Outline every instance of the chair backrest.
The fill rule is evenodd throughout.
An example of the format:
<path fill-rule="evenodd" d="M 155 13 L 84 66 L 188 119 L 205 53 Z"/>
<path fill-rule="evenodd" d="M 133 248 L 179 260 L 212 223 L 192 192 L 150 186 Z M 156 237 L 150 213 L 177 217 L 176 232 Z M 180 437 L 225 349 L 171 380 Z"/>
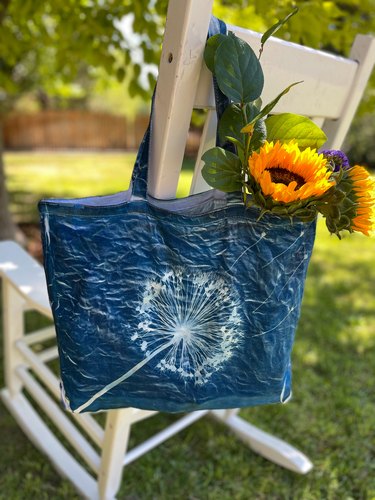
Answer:
<path fill-rule="evenodd" d="M 214 146 L 216 135 L 216 117 L 213 94 L 212 76 L 202 60 L 213 0 L 170 0 L 159 71 L 158 85 L 156 90 L 151 139 L 149 181 L 149 193 L 157 199 L 174 199 L 184 155 L 185 147 L 193 108 L 204 108 L 208 111 L 199 149 L 191 189 L 191 194 L 210 189 L 200 174 L 202 166 L 200 159 L 204 151 Z M 325 148 L 337 149 L 341 146 L 362 96 L 375 61 L 375 38 L 368 35 L 357 35 L 348 59 L 271 37 L 267 42 L 261 60 L 265 78 L 265 83 L 262 98 L 264 104 L 270 101 L 292 82 L 303 80 L 303 84 L 296 86 L 280 100 L 273 113 L 290 112 L 308 116 L 324 129 L 328 138 Z M 228 26 L 228 30 L 247 41 L 256 53 L 260 47 L 260 34 L 234 26 Z"/>

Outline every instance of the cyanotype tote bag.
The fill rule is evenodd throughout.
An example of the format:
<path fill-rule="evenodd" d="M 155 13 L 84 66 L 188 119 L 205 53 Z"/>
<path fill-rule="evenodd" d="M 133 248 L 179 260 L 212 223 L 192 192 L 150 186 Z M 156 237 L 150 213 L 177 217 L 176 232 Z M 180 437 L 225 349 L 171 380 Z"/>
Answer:
<path fill-rule="evenodd" d="M 158 201 L 147 196 L 148 131 L 138 154 L 129 191 L 113 195 L 79 199 L 42 200 L 40 210 L 46 275 L 58 340 L 63 396 L 67 407 L 76 412 L 132 407 L 170 412 L 239 407 L 287 401 L 291 393 L 291 371 L 290 356 L 300 309 L 305 277 L 315 235 L 315 222 L 305 223 L 267 215 L 258 221 L 259 209 L 245 209 L 239 193 L 227 194 L 215 190 L 174 201 Z M 222 111 L 226 103 L 216 90 L 218 106 Z"/>

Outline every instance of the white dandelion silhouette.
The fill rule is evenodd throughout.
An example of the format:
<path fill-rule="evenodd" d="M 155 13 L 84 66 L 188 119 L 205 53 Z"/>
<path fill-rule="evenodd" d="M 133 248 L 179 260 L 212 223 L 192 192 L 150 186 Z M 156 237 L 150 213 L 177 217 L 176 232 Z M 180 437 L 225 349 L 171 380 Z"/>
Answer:
<path fill-rule="evenodd" d="M 132 375 L 155 357 L 162 355 L 155 367 L 162 372 L 169 371 L 182 379 L 191 381 L 197 385 L 204 385 L 215 371 L 220 370 L 231 357 L 244 336 L 240 312 L 240 301 L 229 279 L 222 273 L 198 271 L 187 271 L 182 268 L 168 269 L 162 276 L 148 280 L 145 285 L 137 311 L 139 315 L 138 327 L 130 338 L 146 356 L 141 361 L 120 377 L 104 387 L 74 412 L 78 413 L 90 405 L 97 399 Z"/>

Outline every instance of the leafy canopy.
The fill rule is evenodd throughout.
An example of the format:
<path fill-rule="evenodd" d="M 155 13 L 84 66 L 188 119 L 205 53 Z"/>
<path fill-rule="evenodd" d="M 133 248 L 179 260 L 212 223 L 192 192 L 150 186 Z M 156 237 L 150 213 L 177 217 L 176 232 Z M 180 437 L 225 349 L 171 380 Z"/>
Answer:
<path fill-rule="evenodd" d="M 45 92 L 55 93 L 62 89 L 66 90 L 66 85 L 85 79 L 94 80 L 97 76 L 94 69 L 105 70 L 107 75 L 116 76 L 121 82 L 129 72 L 129 90 L 131 95 L 140 94 L 146 97 L 149 91 L 140 84 L 140 74 L 144 71 L 143 79 L 148 78 L 152 86 L 154 82 L 154 76 L 151 70 L 143 64 L 155 63 L 159 57 L 167 0 L 159 0 L 155 2 L 122 0 L 48 0 L 44 2 L 36 2 L 32 0 L 4 0 L 0 5 L 0 106 L 10 102 L 26 91 L 43 88 Z M 126 15 L 133 16 L 132 29 L 135 35 L 123 34 L 118 23 Z"/>
<path fill-rule="evenodd" d="M 0 4 L 0 100 L 21 94 L 31 88 L 44 87 L 46 91 L 55 91 L 60 82 L 71 82 L 76 80 L 83 66 L 104 69 L 108 74 L 117 76 L 120 81 L 130 72 L 129 85 L 131 95 L 139 94 L 145 97 L 147 93 L 141 84 L 140 74 L 145 72 L 152 85 L 155 77 L 143 64 L 158 63 L 168 0 L 48 0 L 41 2 L 30 0 L 3 0 Z M 373 0 L 344 0 L 337 2 L 322 0 L 298 0 L 299 14 L 288 20 L 287 25 L 279 26 L 278 36 L 316 48 L 326 48 L 347 56 L 356 33 L 375 33 L 375 17 L 373 13 Z M 229 23 L 264 32 L 267 28 L 293 11 L 294 0 L 214 0 L 214 14 Z M 118 20 L 127 15 L 133 15 L 132 29 L 137 37 L 124 36 L 119 29 Z M 371 86 L 375 85 L 375 74 Z"/>
<path fill-rule="evenodd" d="M 98 76 L 92 68 L 99 68 L 111 76 L 116 76 L 121 82 L 126 76 L 131 96 L 137 94 L 146 97 L 150 91 L 143 88 L 140 75 L 149 79 L 152 88 L 154 81 L 153 73 L 144 64 L 158 63 L 168 0 L 48 0 L 41 2 L 30 0 L 3 0 L 0 4 L 0 105 L 10 101 L 31 89 L 42 88 L 48 93 L 73 91 L 66 86 L 81 79 L 91 80 Z M 373 0 L 343 0 L 339 2 L 323 0 L 302 0 L 298 2 L 299 13 L 278 29 L 277 36 L 317 48 L 326 48 L 347 56 L 355 34 L 375 32 L 375 17 L 373 13 Z M 263 32 L 277 21 L 293 11 L 294 0 L 214 0 L 214 14 L 227 22 Z M 136 36 L 122 35 L 117 21 L 127 15 L 133 16 L 132 29 Z M 371 105 L 370 99 L 375 99 L 375 93 L 369 93 L 361 105 L 365 107 Z M 375 73 L 370 86 L 375 87 Z"/>

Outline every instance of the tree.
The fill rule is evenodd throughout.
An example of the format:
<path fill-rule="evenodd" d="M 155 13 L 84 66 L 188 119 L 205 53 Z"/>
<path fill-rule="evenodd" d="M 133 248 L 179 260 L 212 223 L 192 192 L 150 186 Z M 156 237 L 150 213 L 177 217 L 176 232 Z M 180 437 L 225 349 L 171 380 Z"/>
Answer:
<path fill-rule="evenodd" d="M 299 9 L 299 13 L 289 20 L 287 24 L 278 31 L 277 36 L 286 40 L 308 46 L 316 49 L 325 50 L 347 57 L 356 34 L 375 34 L 375 16 L 373 15 L 375 7 L 375 0 L 270 0 L 217 0 L 215 4 L 214 14 L 230 23 L 263 32 L 279 19 L 283 19 L 297 5 Z M 360 105 L 359 114 L 366 113 L 367 110 L 375 108 L 375 71 L 369 82 L 368 89 Z"/>
<path fill-rule="evenodd" d="M 75 81 L 84 67 L 86 77 L 96 79 L 95 67 L 104 70 L 111 77 L 116 76 L 121 82 L 129 72 L 129 95 L 149 96 L 150 90 L 142 87 L 140 76 L 145 71 L 151 87 L 154 83 L 154 75 L 142 63 L 158 63 L 168 0 L 47 0 L 41 3 L 30 0 L 2 0 L 0 7 L 0 125 L 2 116 L 11 109 L 15 101 L 26 92 L 37 90 L 53 96 L 61 86 Z M 279 32 L 278 36 L 317 48 L 326 48 L 346 56 L 356 33 L 375 32 L 374 0 L 342 0 L 338 1 L 318 0 L 298 0 L 299 13 Z M 292 0 L 215 0 L 213 13 L 229 22 L 262 31 L 289 13 L 296 2 Z M 0 128 L 0 239 L 14 237 L 14 229 L 7 206 L 2 155 L 1 126 Z M 137 36 L 123 35 L 118 21 L 127 15 L 132 16 L 132 29 Z"/>
<path fill-rule="evenodd" d="M 32 0 L 3 0 L 0 6 L 0 124 L 5 113 L 10 111 L 17 99 L 25 93 L 34 90 L 53 95 L 62 84 L 67 84 L 76 80 L 84 67 L 89 78 L 95 79 L 95 68 L 104 69 L 109 76 L 116 75 L 121 82 L 125 77 L 131 67 L 129 87 L 130 94 L 148 95 L 148 89 L 144 89 L 140 83 L 140 77 L 143 63 L 153 63 L 159 58 L 167 0 L 158 0 L 156 2 L 121 0 L 53 0 L 37 3 Z M 0 239 L 14 238 L 15 228 L 8 211 L 3 162 L 3 152 L 0 128 Z M 134 15 L 133 31 L 138 34 L 136 45 L 133 37 L 124 37 L 118 22 L 126 15 Z M 150 70 L 148 76 L 151 86 L 154 82 L 154 75 Z"/>

